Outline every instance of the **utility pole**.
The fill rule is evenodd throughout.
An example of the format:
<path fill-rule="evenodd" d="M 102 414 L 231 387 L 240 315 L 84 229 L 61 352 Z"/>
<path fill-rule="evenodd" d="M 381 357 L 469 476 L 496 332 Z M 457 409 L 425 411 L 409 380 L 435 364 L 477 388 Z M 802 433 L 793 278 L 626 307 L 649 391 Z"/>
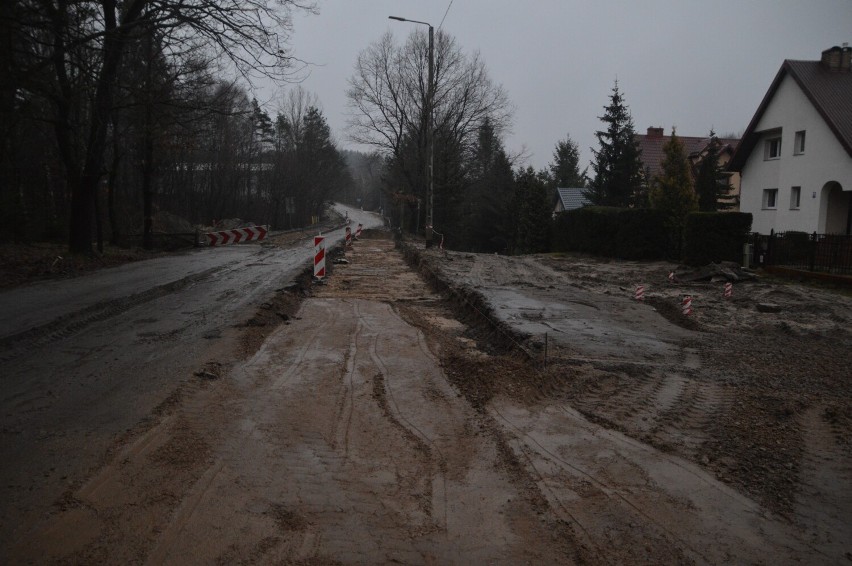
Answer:
<path fill-rule="evenodd" d="M 427 202 L 426 225 L 425 230 L 426 248 L 431 248 L 433 240 L 433 216 L 434 194 L 434 139 L 433 104 L 435 91 L 434 80 L 434 29 L 432 25 L 426 22 L 412 20 L 390 15 L 388 19 L 424 25 L 429 27 L 428 80 L 425 107 L 427 119 L 427 137 L 428 163 L 426 167 Z"/>

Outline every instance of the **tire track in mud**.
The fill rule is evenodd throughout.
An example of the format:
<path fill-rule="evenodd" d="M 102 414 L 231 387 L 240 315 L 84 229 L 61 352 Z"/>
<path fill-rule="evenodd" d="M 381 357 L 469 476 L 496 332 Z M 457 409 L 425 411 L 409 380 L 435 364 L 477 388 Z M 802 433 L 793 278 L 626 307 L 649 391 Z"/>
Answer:
<path fill-rule="evenodd" d="M 286 370 L 271 384 L 270 389 L 277 390 L 283 389 L 291 378 L 299 372 L 306 360 L 306 356 L 313 348 L 314 344 L 319 337 L 327 333 L 328 328 L 335 326 L 338 321 L 340 314 L 338 310 L 330 307 L 325 301 L 321 303 L 326 316 L 320 317 L 319 321 L 315 321 L 313 325 L 314 330 L 311 334 L 311 338 L 305 341 Z"/>
<path fill-rule="evenodd" d="M 798 522 L 808 536 L 833 552 L 833 558 L 839 562 L 852 560 L 852 492 L 849 488 L 852 483 L 852 454 L 841 445 L 841 440 L 837 435 L 835 429 L 837 421 L 833 419 L 831 410 L 823 404 L 816 404 L 803 411 L 799 418 L 799 425 L 802 430 L 804 452 L 800 464 L 801 487 L 796 499 Z"/>
<path fill-rule="evenodd" d="M 392 373 L 383 356 L 379 354 L 378 349 L 382 334 L 366 322 L 362 323 L 376 333 L 370 344 L 369 357 L 380 371 L 374 378 L 374 395 L 383 412 L 393 425 L 400 429 L 405 437 L 414 444 L 418 451 L 422 453 L 432 468 L 433 478 L 429 483 L 430 489 L 426 512 L 429 517 L 434 519 L 435 475 L 440 476 L 441 492 L 439 499 L 443 505 L 439 514 L 444 524 L 438 526 L 443 532 L 447 533 L 447 460 L 434 440 L 406 416 L 395 396 L 391 382 Z M 420 350 L 434 361 L 434 356 L 424 346 L 421 332 L 415 329 Z M 357 307 L 356 312 L 359 321 L 365 321 Z M 385 305 L 388 311 L 392 311 L 389 305 Z M 399 316 L 394 311 L 392 316 Z M 437 475 L 434 469 L 437 465 Z"/>
<path fill-rule="evenodd" d="M 680 446 L 680 451 L 688 456 L 697 457 L 700 449 L 710 438 L 708 431 L 712 422 L 722 413 L 726 412 L 731 403 L 732 391 L 726 391 L 712 384 L 699 382 L 678 376 L 681 381 L 676 391 L 666 391 L 675 394 L 670 406 L 659 411 L 659 417 L 650 435 L 653 441 L 669 447 L 673 444 Z"/>
<path fill-rule="evenodd" d="M 531 471 L 537 479 L 537 483 L 550 494 L 549 501 L 586 535 L 585 542 L 594 548 L 599 559 L 602 555 L 609 562 L 618 562 L 624 559 L 622 555 L 599 543 L 587 524 L 593 521 L 580 517 L 569 510 L 569 501 L 555 489 L 550 487 L 550 481 L 546 478 L 555 476 L 553 472 L 545 473 L 533 460 L 531 453 L 544 460 L 551 469 L 562 470 L 558 477 L 570 486 L 570 500 L 575 502 L 577 496 L 596 508 L 600 508 L 600 501 L 595 501 L 601 497 L 614 503 L 621 511 L 611 510 L 620 517 L 626 511 L 639 517 L 645 524 L 644 528 L 650 525 L 659 530 L 674 546 L 667 550 L 676 556 L 685 549 L 692 559 L 699 558 L 707 563 L 714 563 L 711 559 L 695 548 L 688 540 L 674 532 L 661 522 L 642 509 L 643 505 L 632 498 L 626 488 L 620 487 L 611 482 L 603 480 L 601 476 L 567 460 L 544 445 L 496 407 L 492 405 L 489 409 L 516 435 L 525 441 L 514 449 L 523 455 Z M 565 405 L 558 408 L 570 414 Z M 655 551 L 662 550 L 656 545 Z M 580 476 L 581 480 L 575 480 L 576 476 Z M 572 477 L 566 477 L 565 471 Z"/>
<path fill-rule="evenodd" d="M 355 329 L 351 334 L 349 348 L 346 354 L 342 370 L 341 389 L 336 406 L 337 406 L 336 417 L 333 424 L 331 435 L 333 448 L 343 447 L 344 461 L 349 458 L 349 438 L 355 402 L 354 395 L 355 384 L 356 360 L 358 352 L 358 340 L 362 332 L 363 325 L 356 303 L 352 307 L 355 320 Z M 342 433 L 340 433 L 340 423 L 344 424 Z M 343 304 L 349 304 L 347 300 L 343 300 Z"/>
<path fill-rule="evenodd" d="M 218 461 L 208 467 L 192 488 L 189 493 L 184 496 L 179 507 L 169 522 L 164 532 L 162 532 L 155 546 L 145 560 L 145 564 L 157 565 L 165 563 L 174 548 L 178 544 L 178 540 L 184 529 L 189 524 L 197 510 L 204 500 L 213 489 L 217 478 L 224 468 L 224 462 Z"/>
<path fill-rule="evenodd" d="M 607 364 L 593 363 L 598 368 L 608 368 L 602 373 L 607 382 L 597 380 L 582 391 L 574 393 L 571 403 L 585 416 L 614 428 L 632 437 L 668 451 L 676 450 L 683 455 L 692 459 L 699 459 L 702 446 L 711 438 L 711 425 L 722 415 L 729 411 L 736 394 L 732 388 L 722 386 L 688 376 L 688 371 L 673 366 L 641 367 L 628 372 L 613 373 Z"/>

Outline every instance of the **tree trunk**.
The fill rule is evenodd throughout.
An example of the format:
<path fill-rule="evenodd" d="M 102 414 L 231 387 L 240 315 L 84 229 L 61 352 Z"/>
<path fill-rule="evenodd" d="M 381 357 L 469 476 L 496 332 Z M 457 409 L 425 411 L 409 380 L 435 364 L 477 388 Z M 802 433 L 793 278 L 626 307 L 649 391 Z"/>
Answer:
<path fill-rule="evenodd" d="M 143 214 L 144 216 L 143 249 L 150 250 L 154 248 L 153 236 L 153 202 L 154 198 L 153 183 L 153 173 L 154 169 L 153 158 L 153 142 L 150 132 L 147 132 L 144 144 L 144 153 L 142 169 Z"/>
<path fill-rule="evenodd" d="M 118 142 L 116 122 L 114 120 L 113 129 L 113 156 L 111 168 L 108 175 L 107 188 L 107 209 L 111 233 L 110 242 L 114 245 L 119 245 L 121 235 L 115 208 L 115 186 L 121 159 L 121 155 Z"/>
<path fill-rule="evenodd" d="M 116 0 L 103 0 L 105 35 L 103 49 L 103 61 L 96 88 L 91 110 L 91 121 L 84 165 L 78 181 L 70 183 L 72 190 L 69 243 L 69 248 L 72 253 L 92 253 L 92 222 L 94 215 L 94 205 L 98 184 L 102 173 L 108 126 L 112 108 L 114 84 L 131 25 L 139 19 L 143 8 L 146 4 L 146 0 L 136 0 L 127 5 L 121 28 L 116 26 Z"/>
<path fill-rule="evenodd" d="M 100 254 L 103 254 L 104 250 L 103 228 L 103 224 L 101 212 L 101 197 L 97 190 L 94 199 L 95 224 L 96 228 L 96 233 L 97 249 Z"/>

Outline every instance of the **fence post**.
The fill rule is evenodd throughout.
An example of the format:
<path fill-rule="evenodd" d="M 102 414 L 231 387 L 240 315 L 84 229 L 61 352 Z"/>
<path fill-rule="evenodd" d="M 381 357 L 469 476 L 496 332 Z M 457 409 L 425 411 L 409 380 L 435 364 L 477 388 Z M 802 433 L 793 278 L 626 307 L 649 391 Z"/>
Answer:
<path fill-rule="evenodd" d="M 832 273 L 833 266 L 837 263 L 839 251 L 840 238 L 831 237 L 831 239 L 827 235 L 825 239 L 829 242 L 829 252 L 830 254 L 828 268 L 828 273 Z"/>
<path fill-rule="evenodd" d="M 766 256 L 764 261 L 764 265 L 772 265 L 773 246 L 774 236 L 774 229 L 770 229 L 770 233 L 767 242 Z"/>
<path fill-rule="evenodd" d="M 814 272 L 815 270 L 815 265 L 817 246 L 817 233 L 814 231 L 811 236 L 812 242 L 810 250 L 809 265 L 809 271 Z"/>

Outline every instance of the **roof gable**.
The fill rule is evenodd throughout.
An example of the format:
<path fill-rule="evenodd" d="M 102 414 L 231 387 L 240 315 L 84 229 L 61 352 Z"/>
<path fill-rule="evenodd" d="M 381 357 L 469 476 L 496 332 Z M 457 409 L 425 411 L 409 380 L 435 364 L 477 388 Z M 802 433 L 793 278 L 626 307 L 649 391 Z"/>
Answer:
<path fill-rule="evenodd" d="M 789 75 L 799 87 L 826 123 L 847 153 L 852 157 L 852 73 L 842 73 L 829 71 L 818 61 L 801 61 L 785 60 L 775 77 L 751 121 L 729 164 L 729 170 L 741 171 L 761 136 L 756 131 L 757 126 L 770 104 L 784 78 Z"/>
<path fill-rule="evenodd" d="M 564 211 L 575 210 L 591 203 L 585 196 L 586 188 L 557 188 L 558 196 Z"/>

